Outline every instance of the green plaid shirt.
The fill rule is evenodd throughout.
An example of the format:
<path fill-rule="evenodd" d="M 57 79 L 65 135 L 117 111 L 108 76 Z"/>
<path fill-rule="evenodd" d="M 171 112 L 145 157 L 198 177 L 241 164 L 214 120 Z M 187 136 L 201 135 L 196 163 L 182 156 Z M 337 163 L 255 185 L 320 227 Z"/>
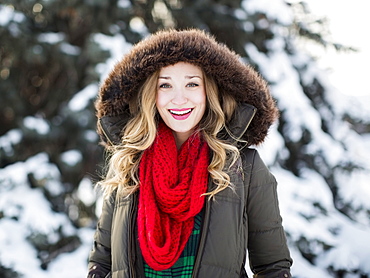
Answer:
<path fill-rule="evenodd" d="M 152 269 L 144 262 L 144 269 L 146 278 L 191 278 L 195 261 L 197 251 L 200 237 L 201 224 L 202 220 L 202 213 L 195 216 L 194 227 L 193 231 L 183 251 L 178 260 L 171 268 L 164 270 L 160 271 L 156 271 Z"/>

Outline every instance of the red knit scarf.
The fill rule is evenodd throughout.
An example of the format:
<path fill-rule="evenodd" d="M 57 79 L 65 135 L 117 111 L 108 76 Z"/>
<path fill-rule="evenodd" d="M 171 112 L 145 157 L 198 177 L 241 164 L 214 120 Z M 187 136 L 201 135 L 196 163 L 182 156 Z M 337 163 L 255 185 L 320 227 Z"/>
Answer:
<path fill-rule="evenodd" d="M 159 123 L 157 136 L 152 146 L 144 152 L 140 165 L 139 171 L 140 185 L 138 219 L 138 230 L 140 247 L 146 263 L 153 269 L 158 271 L 170 268 L 179 258 L 192 232 L 194 224 L 194 216 L 200 212 L 203 206 L 205 197 L 201 195 L 207 191 L 208 178 L 209 150 L 207 143 L 203 141 L 198 133 L 193 134 L 181 147 L 178 152 L 172 131 L 163 123 Z"/>

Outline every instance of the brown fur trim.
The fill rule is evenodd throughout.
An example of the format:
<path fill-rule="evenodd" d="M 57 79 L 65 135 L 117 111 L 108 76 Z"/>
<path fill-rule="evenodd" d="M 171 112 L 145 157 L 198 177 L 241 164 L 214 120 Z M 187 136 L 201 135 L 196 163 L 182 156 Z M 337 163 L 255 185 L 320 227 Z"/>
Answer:
<path fill-rule="evenodd" d="M 163 67 L 180 62 L 187 62 L 201 67 L 206 74 L 214 78 L 218 86 L 220 94 L 229 94 L 239 102 L 246 102 L 257 108 L 257 112 L 244 138 L 251 144 L 257 145 L 263 142 L 270 126 L 279 115 L 274 101 L 270 94 L 266 81 L 250 66 L 242 62 L 239 56 L 224 45 L 218 42 L 210 35 L 202 31 L 196 30 L 177 31 L 172 30 L 160 31 L 152 35 L 135 45 L 127 55 L 116 65 L 102 85 L 99 92 L 99 96 L 95 104 L 98 118 L 105 116 L 118 116 L 128 109 L 127 104 L 137 92 L 147 77 Z M 98 128 L 99 133 L 104 137 Z"/>

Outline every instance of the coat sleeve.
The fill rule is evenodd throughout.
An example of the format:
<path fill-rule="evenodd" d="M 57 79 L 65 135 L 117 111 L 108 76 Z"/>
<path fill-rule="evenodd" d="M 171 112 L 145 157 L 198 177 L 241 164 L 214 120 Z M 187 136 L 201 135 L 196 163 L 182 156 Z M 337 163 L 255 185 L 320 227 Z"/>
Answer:
<path fill-rule="evenodd" d="M 291 277 L 290 268 L 292 264 L 292 260 L 287 245 L 286 238 L 282 223 L 277 195 L 277 183 L 274 176 L 270 172 L 255 149 L 248 154 L 251 165 L 250 181 L 247 199 L 248 231 L 248 248 L 250 265 L 255 278 L 286 278 Z"/>
<path fill-rule="evenodd" d="M 89 256 L 88 273 L 88 278 L 92 277 L 95 278 L 101 278 L 105 277 L 111 270 L 111 231 L 112 221 L 114 210 L 115 198 L 115 194 L 105 199 L 103 204 L 102 211 L 94 236 L 93 247 L 91 251 Z"/>

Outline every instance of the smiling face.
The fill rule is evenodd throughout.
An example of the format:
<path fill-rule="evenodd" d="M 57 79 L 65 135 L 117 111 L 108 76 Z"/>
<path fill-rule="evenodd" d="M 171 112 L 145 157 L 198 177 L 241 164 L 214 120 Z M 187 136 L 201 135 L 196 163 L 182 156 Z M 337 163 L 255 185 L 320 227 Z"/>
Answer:
<path fill-rule="evenodd" d="M 189 63 L 179 62 L 174 65 L 168 66 L 161 69 L 159 75 L 157 89 L 156 106 L 161 117 L 168 127 L 172 129 L 176 140 L 177 146 L 180 147 L 193 132 L 195 128 L 203 117 L 206 107 L 206 96 L 204 82 L 204 77 L 201 69 L 198 67 Z"/>

